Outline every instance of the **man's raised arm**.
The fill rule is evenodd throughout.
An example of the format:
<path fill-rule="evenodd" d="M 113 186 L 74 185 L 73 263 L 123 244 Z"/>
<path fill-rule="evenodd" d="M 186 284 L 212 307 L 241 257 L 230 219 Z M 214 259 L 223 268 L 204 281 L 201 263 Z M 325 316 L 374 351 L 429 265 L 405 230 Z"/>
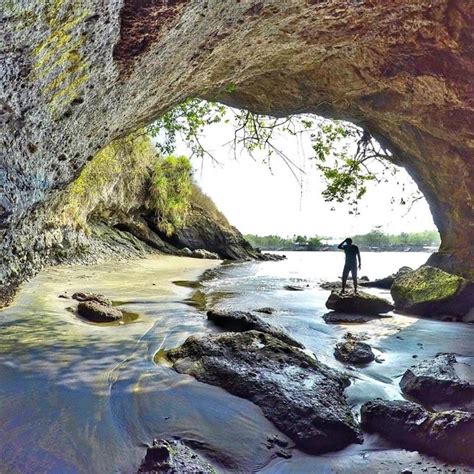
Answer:
<path fill-rule="evenodd" d="M 344 244 L 346 243 L 347 239 L 344 240 L 344 241 L 339 244 L 337 248 L 339 249 L 343 249 Z"/>

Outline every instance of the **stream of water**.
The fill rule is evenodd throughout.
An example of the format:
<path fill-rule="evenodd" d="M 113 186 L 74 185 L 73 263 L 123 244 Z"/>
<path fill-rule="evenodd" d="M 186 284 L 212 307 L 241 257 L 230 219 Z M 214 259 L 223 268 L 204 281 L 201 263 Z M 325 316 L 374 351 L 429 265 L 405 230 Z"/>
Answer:
<path fill-rule="evenodd" d="M 202 283 L 207 299 L 219 307 L 246 310 L 269 306 L 277 310 L 267 321 L 282 326 L 332 368 L 345 369 L 333 356 L 334 345 L 348 331 L 365 334 L 382 362 L 349 372 L 355 380 L 345 392 L 356 414 L 361 404 L 376 397 L 395 399 L 401 398 L 398 382 L 405 369 L 418 360 L 443 352 L 455 352 L 461 360 L 474 364 L 474 326 L 421 319 L 399 315 L 358 325 L 327 325 L 322 318 L 328 293 L 317 286 L 319 280 L 336 280 L 344 257 L 335 252 L 294 252 L 284 261 L 222 265 L 218 262 L 165 256 L 125 263 L 112 263 L 87 267 L 75 266 L 48 269 L 24 285 L 13 305 L 0 312 L 0 472 L 75 473 L 136 472 L 148 444 L 156 437 L 177 437 L 188 440 L 223 471 L 252 472 L 397 472 L 422 460 L 417 453 L 408 453 L 391 447 L 375 436 L 367 436 L 362 446 L 350 446 L 341 452 L 315 457 L 294 450 L 291 459 L 277 458 L 266 446 L 267 438 L 279 432 L 252 403 L 229 394 L 222 389 L 197 382 L 189 376 L 178 374 L 165 365 L 156 365 L 152 359 L 159 350 L 179 346 L 189 335 L 218 332 L 206 319 L 205 314 L 184 301 L 193 291 L 172 283 L 176 280 L 195 280 L 207 269 L 214 269 Z M 74 306 L 74 300 L 58 298 L 64 291 L 93 291 L 103 293 L 131 315 L 129 324 L 106 326 L 91 324 L 79 319 L 70 308 Z M 418 267 L 429 255 L 421 253 L 363 253 L 363 273 L 372 278 L 383 277 L 404 265 Z M 284 289 L 285 284 L 304 284 L 306 291 L 291 292 Z M 389 292 L 377 291 L 388 298 Z"/>

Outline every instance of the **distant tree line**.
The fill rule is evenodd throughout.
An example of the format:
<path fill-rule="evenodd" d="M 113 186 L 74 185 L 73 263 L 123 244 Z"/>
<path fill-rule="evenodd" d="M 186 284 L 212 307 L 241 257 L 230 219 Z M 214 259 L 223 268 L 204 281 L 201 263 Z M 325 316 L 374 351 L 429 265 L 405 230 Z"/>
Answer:
<path fill-rule="evenodd" d="M 287 250 L 291 249 L 318 250 L 324 246 L 321 237 L 316 236 L 310 237 L 298 235 L 291 237 L 284 238 L 277 235 L 271 235 L 261 236 L 253 234 L 248 234 L 244 236 L 254 247 L 266 250 L 279 250 L 277 249 Z"/>
<path fill-rule="evenodd" d="M 440 242 L 440 238 L 437 231 L 425 231 L 412 233 L 386 234 L 379 230 L 374 230 L 365 234 L 351 236 L 356 244 L 361 247 L 414 247 L 437 246 Z M 244 236 L 253 246 L 265 250 L 320 250 L 327 247 L 331 248 L 336 246 L 326 244 L 325 241 L 335 240 L 327 237 L 315 236 L 310 237 L 298 235 L 284 238 L 278 235 L 271 235 L 261 236 L 253 234 L 248 234 Z"/>
<path fill-rule="evenodd" d="M 357 245 L 371 247 L 394 246 L 434 246 L 440 244 L 440 237 L 438 232 L 429 230 L 420 232 L 410 233 L 403 232 L 399 234 L 386 234 L 379 230 L 373 230 L 366 234 L 352 236 Z"/>

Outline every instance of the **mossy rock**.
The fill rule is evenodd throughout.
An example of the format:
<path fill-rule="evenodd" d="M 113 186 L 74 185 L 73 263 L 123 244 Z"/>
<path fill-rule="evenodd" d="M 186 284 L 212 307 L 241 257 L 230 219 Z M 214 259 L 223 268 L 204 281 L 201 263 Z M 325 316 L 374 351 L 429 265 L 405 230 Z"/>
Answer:
<path fill-rule="evenodd" d="M 457 317 L 463 317 L 474 305 L 474 283 L 459 276 L 453 275 L 436 268 L 428 266 L 424 266 L 414 271 L 404 274 L 397 278 L 391 288 L 391 292 L 396 309 L 413 314 L 430 317 L 430 316 L 451 315 Z"/>

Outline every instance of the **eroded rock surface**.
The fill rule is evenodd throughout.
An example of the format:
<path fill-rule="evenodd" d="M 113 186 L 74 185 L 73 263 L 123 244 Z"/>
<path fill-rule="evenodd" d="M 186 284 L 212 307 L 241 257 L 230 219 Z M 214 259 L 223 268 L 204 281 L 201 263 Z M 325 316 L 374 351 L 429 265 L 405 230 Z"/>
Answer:
<path fill-rule="evenodd" d="M 391 293 L 394 300 L 396 309 L 409 313 L 429 317 L 449 315 L 462 319 L 474 306 L 474 282 L 430 266 L 424 266 L 414 271 L 407 273 L 397 278 L 391 288 Z"/>
<path fill-rule="evenodd" d="M 100 302 L 93 300 L 79 302 L 77 310 L 79 315 L 84 318 L 92 322 L 99 323 L 117 322 L 123 318 L 123 313 L 118 309 Z"/>
<path fill-rule="evenodd" d="M 208 319 L 217 325 L 227 330 L 241 332 L 252 330 L 259 331 L 270 335 L 292 346 L 304 348 L 302 344 L 295 340 L 282 329 L 268 323 L 257 316 L 251 313 L 240 311 L 222 311 L 212 310 L 207 312 Z"/>
<path fill-rule="evenodd" d="M 155 439 L 152 445 L 147 450 L 146 455 L 141 465 L 138 470 L 138 473 L 171 474 L 185 473 L 202 474 L 214 474 L 216 471 L 210 464 L 206 462 L 190 448 L 178 441 L 172 441 L 161 439 L 157 440 Z"/>
<path fill-rule="evenodd" d="M 296 443 L 298 447 L 308 452 L 319 453 L 341 449 L 351 443 L 361 442 L 360 433 L 344 397 L 344 388 L 350 383 L 347 378 L 317 361 L 298 349 L 262 332 L 249 331 L 241 333 L 228 333 L 198 337 L 190 336 L 181 347 L 168 351 L 167 355 L 177 372 L 191 375 L 200 381 L 221 387 L 235 395 L 250 400 L 260 407 L 265 416 Z"/>
<path fill-rule="evenodd" d="M 352 337 L 348 337 L 346 341 L 338 343 L 335 348 L 334 355 L 341 362 L 352 364 L 366 364 L 375 360 L 375 356 L 369 344 L 359 341 Z"/>
<path fill-rule="evenodd" d="M 466 463 L 474 466 L 474 452 L 472 448 L 474 444 L 474 414 L 461 411 L 452 411 L 433 413 L 426 410 L 412 402 L 404 401 L 386 401 L 378 399 L 364 404 L 361 409 L 361 420 L 362 426 L 366 431 L 377 433 L 397 446 L 412 450 L 417 450 L 449 461 Z"/>
<path fill-rule="evenodd" d="M 101 304 L 106 306 L 110 306 L 112 305 L 112 301 L 104 296 L 104 295 L 98 293 L 82 292 L 76 292 L 72 295 L 72 299 L 74 299 L 81 302 L 86 301 L 94 301 Z"/>
<path fill-rule="evenodd" d="M 474 368 L 467 364 L 459 363 L 456 358 L 455 354 L 440 354 L 435 357 L 426 359 L 419 363 L 409 368 L 404 374 L 400 382 L 400 387 L 403 393 L 418 400 L 423 403 L 429 406 L 438 404 L 458 408 L 464 408 L 468 405 L 474 412 Z"/>
<path fill-rule="evenodd" d="M 35 210 L 75 178 L 82 167 L 110 142 L 135 131 L 187 97 L 203 97 L 259 112 L 283 116 L 304 111 L 360 123 L 394 153 L 393 160 L 406 168 L 427 198 L 442 239 L 441 251 L 430 258 L 430 264 L 473 277 L 472 204 L 474 167 L 472 77 L 474 71 L 473 32 L 474 15 L 470 3 L 463 0 L 372 2 L 277 0 L 250 3 L 225 0 L 209 4 L 196 0 L 161 2 L 137 2 L 133 0 L 111 3 L 92 0 L 71 2 L 4 2 L 2 29 L 4 42 L 1 59 L 1 141 L 4 151 L 0 157 L 0 236 L 3 240 L 0 264 L 0 296 L 4 302 L 11 298 L 15 286 L 42 266 L 42 227 L 35 224 Z"/>
<path fill-rule="evenodd" d="M 394 307 L 388 301 L 382 298 L 360 291 L 356 294 L 352 293 L 343 293 L 332 291 L 326 303 L 326 307 L 337 312 L 352 314 L 373 315 L 390 312 Z"/>

